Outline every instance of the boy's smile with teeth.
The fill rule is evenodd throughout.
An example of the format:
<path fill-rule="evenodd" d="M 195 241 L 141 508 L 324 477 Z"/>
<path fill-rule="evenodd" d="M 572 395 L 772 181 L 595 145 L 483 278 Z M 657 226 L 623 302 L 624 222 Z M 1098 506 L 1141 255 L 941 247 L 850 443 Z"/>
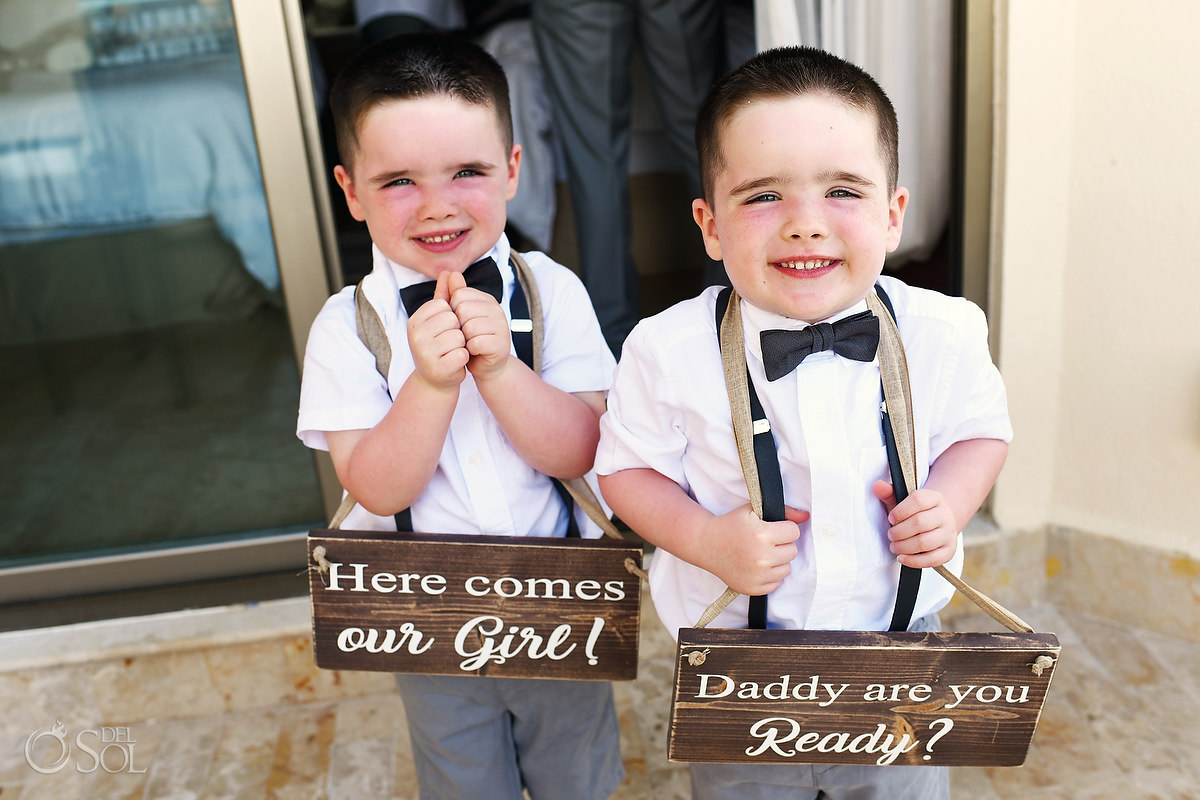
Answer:
<path fill-rule="evenodd" d="M 463 234 L 463 231 L 458 231 L 453 233 L 437 235 L 433 236 L 417 237 L 420 241 L 431 244 L 436 244 L 450 241 L 457 238 Z"/>
<path fill-rule="evenodd" d="M 835 264 L 837 260 L 827 259 L 807 259 L 805 260 L 796 260 L 776 262 L 776 266 L 789 269 L 805 271 L 809 271 L 829 267 Z"/>

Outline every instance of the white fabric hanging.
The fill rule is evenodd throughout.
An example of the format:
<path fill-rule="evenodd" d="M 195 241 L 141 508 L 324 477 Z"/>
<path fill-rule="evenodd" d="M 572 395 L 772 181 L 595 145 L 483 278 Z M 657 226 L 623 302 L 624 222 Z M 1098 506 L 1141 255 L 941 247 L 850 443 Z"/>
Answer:
<path fill-rule="evenodd" d="M 888 259 L 889 267 L 930 256 L 949 220 L 951 193 L 952 31 L 952 5 L 941 0 L 755 0 L 756 40 L 758 50 L 800 44 L 822 48 L 865 69 L 881 84 L 895 107 L 900 128 L 899 183 L 911 191 L 901 245 Z"/>

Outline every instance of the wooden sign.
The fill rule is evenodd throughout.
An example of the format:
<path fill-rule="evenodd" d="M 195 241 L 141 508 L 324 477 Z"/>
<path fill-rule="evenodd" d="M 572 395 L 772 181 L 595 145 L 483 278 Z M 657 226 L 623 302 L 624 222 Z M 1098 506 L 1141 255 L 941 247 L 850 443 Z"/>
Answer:
<path fill-rule="evenodd" d="M 680 630 L 667 755 L 674 761 L 883 765 L 1014 766 L 1024 763 L 1061 650 L 1054 634 L 924 633 L 700 629 Z"/>
<path fill-rule="evenodd" d="M 613 540 L 318 530 L 307 537 L 315 661 L 320 668 L 433 674 L 590 680 L 634 680 L 637 669 L 641 581 L 625 564 L 641 565 L 641 545 Z"/>

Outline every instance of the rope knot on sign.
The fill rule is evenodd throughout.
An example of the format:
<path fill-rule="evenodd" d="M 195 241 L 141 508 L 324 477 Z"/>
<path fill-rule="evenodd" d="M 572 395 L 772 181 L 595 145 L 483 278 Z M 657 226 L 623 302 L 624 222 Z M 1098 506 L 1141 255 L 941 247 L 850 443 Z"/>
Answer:
<path fill-rule="evenodd" d="M 318 572 L 324 574 L 329 572 L 331 566 L 329 561 L 326 558 L 326 547 L 319 545 L 313 548 L 312 555 L 313 561 L 317 564 L 316 568 Z"/>
<path fill-rule="evenodd" d="M 640 579 L 648 582 L 648 572 L 641 568 L 633 558 L 631 557 L 625 559 L 624 564 L 627 571 Z"/>

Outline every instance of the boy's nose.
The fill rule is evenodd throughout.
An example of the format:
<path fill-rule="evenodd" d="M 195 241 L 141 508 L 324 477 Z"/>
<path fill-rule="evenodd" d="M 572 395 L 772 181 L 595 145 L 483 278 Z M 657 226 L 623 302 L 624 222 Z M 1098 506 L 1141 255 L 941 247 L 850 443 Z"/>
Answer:
<path fill-rule="evenodd" d="M 786 218 L 783 233 L 785 237 L 793 241 L 804 239 L 816 239 L 823 238 L 827 232 L 827 227 L 820 213 L 811 203 L 803 202 L 797 202 L 792 205 Z"/>
<path fill-rule="evenodd" d="M 451 216 L 455 213 L 455 205 L 444 193 L 428 193 L 423 196 L 419 212 L 423 219 L 439 219 Z"/>

